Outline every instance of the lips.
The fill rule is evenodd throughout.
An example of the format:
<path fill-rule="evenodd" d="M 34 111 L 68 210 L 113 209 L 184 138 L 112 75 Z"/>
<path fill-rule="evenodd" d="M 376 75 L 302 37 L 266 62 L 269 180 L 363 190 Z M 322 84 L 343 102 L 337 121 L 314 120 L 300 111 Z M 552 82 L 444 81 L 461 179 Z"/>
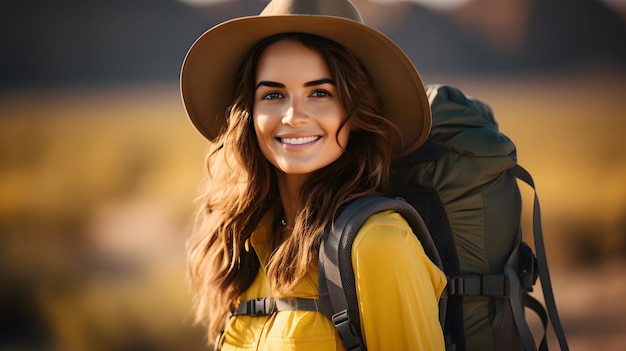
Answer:
<path fill-rule="evenodd" d="M 320 136 L 306 136 L 308 137 L 287 138 L 277 138 L 279 139 L 281 143 L 289 145 L 301 145 L 313 142 L 318 140 L 322 137 Z"/>

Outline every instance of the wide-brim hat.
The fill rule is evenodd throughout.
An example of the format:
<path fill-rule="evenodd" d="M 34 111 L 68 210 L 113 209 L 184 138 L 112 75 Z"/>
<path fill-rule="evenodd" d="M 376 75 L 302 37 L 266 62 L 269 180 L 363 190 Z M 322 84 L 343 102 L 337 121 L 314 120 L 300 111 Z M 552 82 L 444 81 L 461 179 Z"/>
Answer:
<path fill-rule="evenodd" d="M 258 41 L 273 35 L 292 32 L 312 34 L 329 39 L 343 46 L 354 54 L 363 65 L 383 103 L 384 116 L 397 126 L 402 138 L 396 142 L 396 150 L 401 150 L 397 156 L 405 155 L 419 147 L 427 138 L 431 125 L 431 112 L 423 83 L 415 67 L 403 51 L 387 36 L 364 24 L 356 7 L 349 0 L 272 0 L 259 15 L 236 18 L 214 26 L 199 37 L 187 52 L 181 71 L 181 93 L 187 113 L 195 127 L 209 140 L 214 140 L 226 125 L 226 112 L 234 99 L 234 89 L 237 72 L 246 56 Z"/>

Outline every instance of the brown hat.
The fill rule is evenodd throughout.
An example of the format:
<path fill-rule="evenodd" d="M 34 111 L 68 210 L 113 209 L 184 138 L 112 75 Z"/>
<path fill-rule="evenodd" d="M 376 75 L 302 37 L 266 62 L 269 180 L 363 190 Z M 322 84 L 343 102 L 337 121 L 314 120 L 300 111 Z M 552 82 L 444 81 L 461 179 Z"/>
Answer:
<path fill-rule="evenodd" d="M 181 72 L 181 92 L 186 111 L 196 128 L 209 140 L 214 140 L 226 123 L 226 111 L 234 99 L 234 86 L 237 72 L 245 57 L 256 43 L 265 38 L 276 34 L 292 32 L 312 34 L 329 39 L 342 45 L 356 56 L 364 66 L 383 102 L 384 116 L 398 126 L 402 136 L 397 145 L 402 156 L 418 148 L 427 138 L 431 125 L 431 113 L 425 90 L 419 74 L 405 53 L 390 39 L 380 32 L 364 24 L 356 7 L 349 0 L 272 0 L 258 16 L 236 18 L 219 24 L 202 34 L 191 47 L 184 61 Z"/>

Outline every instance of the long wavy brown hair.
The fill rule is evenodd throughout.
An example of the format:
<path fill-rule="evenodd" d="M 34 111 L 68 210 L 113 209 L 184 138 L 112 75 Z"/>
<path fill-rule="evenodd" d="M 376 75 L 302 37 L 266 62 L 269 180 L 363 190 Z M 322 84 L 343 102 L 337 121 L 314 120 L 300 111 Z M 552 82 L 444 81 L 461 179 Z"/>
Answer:
<path fill-rule="evenodd" d="M 321 53 L 338 88 L 338 95 L 347 115 L 342 127 L 349 121 L 351 130 L 348 144 L 343 155 L 333 163 L 315 172 L 301 189 L 300 200 L 305 205 L 303 211 L 297 216 L 293 232 L 277 246 L 271 256 L 266 270 L 271 290 L 276 295 L 285 295 L 298 283 L 317 262 L 322 232 L 345 204 L 354 199 L 380 190 L 386 180 L 394 151 L 392 141 L 400 136 L 396 127 L 383 116 L 381 102 L 367 74 L 356 57 L 337 43 L 312 35 L 297 33 L 288 33 L 268 38 L 257 44 L 246 58 L 239 71 L 234 100 L 227 114 L 228 124 L 210 147 L 206 159 L 207 172 L 200 197 L 192 235 L 188 241 L 189 276 L 196 298 L 196 321 L 208 324 L 209 340 L 213 340 L 223 328 L 227 317 L 236 300 L 251 284 L 259 270 L 259 261 L 253 250 L 245 251 L 244 245 L 269 207 L 279 198 L 275 169 L 263 156 L 258 145 L 252 120 L 256 71 L 259 57 L 269 45 L 280 40 L 293 40 Z"/>

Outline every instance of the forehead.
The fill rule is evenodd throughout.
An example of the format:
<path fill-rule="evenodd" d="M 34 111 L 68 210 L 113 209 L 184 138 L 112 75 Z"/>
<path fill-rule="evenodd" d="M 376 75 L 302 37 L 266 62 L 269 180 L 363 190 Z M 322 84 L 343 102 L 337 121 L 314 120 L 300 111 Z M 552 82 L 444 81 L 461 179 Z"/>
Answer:
<path fill-rule="evenodd" d="M 257 81 L 264 80 L 274 77 L 290 77 L 294 78 L 299 77 L 313 77 L 313 79 L 318 79 L 322 77 L 330 78 L 330 73 L 326 62 L 320 52 L 306 46 L 298 41 L 288 39 L 284 39 L 271 44 L 264 50 L 259 59 L 257 70 Z"/>

